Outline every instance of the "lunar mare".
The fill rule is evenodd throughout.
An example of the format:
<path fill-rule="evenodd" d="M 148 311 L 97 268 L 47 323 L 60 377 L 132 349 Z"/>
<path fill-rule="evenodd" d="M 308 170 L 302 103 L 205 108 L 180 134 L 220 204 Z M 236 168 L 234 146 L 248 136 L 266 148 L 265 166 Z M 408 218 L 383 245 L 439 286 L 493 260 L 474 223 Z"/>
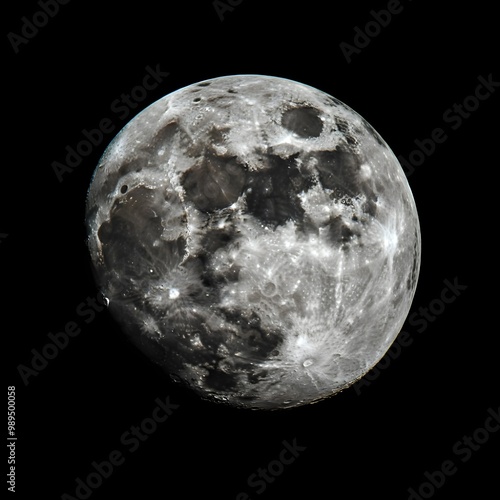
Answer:
<path fill-rule="evenodd" d="M 420 229 L 415 203 L 402 169 L 388 145 L 364 119 L 342 102 L 312 87 L 281 78 L 256 75 L 238 75 L 212 79 L 180 89 L 155 102 L 129 122 L 107 148 L 96 169 L 87 196 L 88 245 L 98 285 L 108 299 L 110 311 L 133 341 L 174 379 L 196 391 L 201 397 L 241 407 L 269 409 L 292 407 L 317 401 L 343 390 L 370 370 L 386 352 L 403 326 L 415 292 L 420 264 Z"/>

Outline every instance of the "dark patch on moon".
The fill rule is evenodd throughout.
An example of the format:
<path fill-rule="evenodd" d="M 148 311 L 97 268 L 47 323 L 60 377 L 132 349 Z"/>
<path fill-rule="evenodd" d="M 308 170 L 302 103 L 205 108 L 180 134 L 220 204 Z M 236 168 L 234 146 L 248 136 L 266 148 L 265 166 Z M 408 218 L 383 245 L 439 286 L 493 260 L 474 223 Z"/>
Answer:
<path fill-rule="evenodd" d="M 203 285 L 209 289 L 212 289 L 218 291 L 225 285 L 232 282 L 237 282 L 239 277 L 240 267 L 236 264 L 232 264 L 224 273 L 218 272 L 216 273 L 209 268 L 205 268 L 202 274 L 201 279 Z M 209 259 L 208 254 L 204 254 L 199 257 L 203 260 L 208 261 Z"/>
<path fill-rule="evenodd" d="M 367 201 L 363 205 L 364 212 L 371 216 L 375 216 L 377 212 L 376 196 L 370 184 L 361 178 L 360 173 L 360 167 L 362 162 L 359 156 L 350 151 L 338 147 L 335 151 L 323 151 L 311 152 L 310 157 L 317 159 L 316 168 L 320 182 L 323 187 L 332 191 L 332 195 L 334 199 L 340 200 L 345 204 L 352 205 L 352 199 L 360 195 L 364 195 Z"/>
<path fill-rule="evenodd" d="M 260 370 L 255 372 L 254 372 L 247 375 L 248 380 L 250 384 L 257 384 L 267 377 L 268 371 L 266 370 Z"/>
<path fill-rule="evenodd" d="M 267 154 L 265 158 L 266 169 L 251 173 L 246 184 L 247 195 L 246 199 L 249 212 L 264 223 L 275 227 L 284 224 L 289 220 L 302 221 L 304 212 L 297 194 L 310 188 L 314 179 L 301 173 L 295 161 L 299 154 L 293 155 L 287 158 L 283 158 L 277 155 Z"/>
<path fill-rule="evenodd" d="M 323 129 L 323 123 L 320 117 L 320 113 L 316 108 L 304 106 L 304 107 L 292 108 L 283 112 L 281 119 L 281 125 L 302 138 L 310 138 L 319 137 Z"/>
<path fill-rule="evenodd" d="M 377 213 L 376 195 L 372 197 L 368 198 L 366 202 L 363 204 L 362 208 L 364 212 L 372 217 L 375 217 Z"/>
<path fill-rule="evenodd" d="M 230 226 L 220 229 L 212 229 L 204 234 L 202 238 L 202 243 L 201 245 L 207 255 L 213 255 L 214 252 L 220 248 L 225 247 L 231 243 L 235 242 L 238 236 L 234 227 Z"/>
<path fill-rule="evenodd" d="M 297 224 L 297 228 L 300 233 L 306 236 L 312 235 L 319 236 L 320 233 L 318 224 L 316 224 L 306 212 L 301 222 L 300 220 Z"/>
<path fill-rule="evenodd" d="M 235 334 L 236 342 L 235 348 L 242 353 L 242 358 L 246 358 L 258 360 L 267 360 L 273 351 L 282 344 L 284 338 L 283 334 L 277 330 L 272 331 L 267 329 L 262 326 L 260 317 L 254 313 L 249 317 L 239 310 L 225 312 L 226 319 L 232 323 L 238 325 L 239 331 Z"/>
<path fill-rule="evenodd" d="M 110 219 L 102 224 L 98 231 L 98 237 L 101 242 L 103 255 L 106 266 L 115 270 L 115 275 L 119 275 L 126 279 L 133 277 L 142 278 L 156 274 L 160 274 L 179 265 L 186 250 L 186 241 L 183 237 L 169 241 L 160 239 L 163 231 L 162 218 L 157 214 L 158 208 L 156 191 L 140 186 L 130 190 L 124 197 L 115 201 L 110 213 Z"/>
<path fill-rule="evenodd" d="M 328 233 L 329 239 L 332 244 L 336 245 L 349 243 L 354 236 L 359 236 L 347 225 L 343 222 L 342 217 L 338 216 L 331 219 L 328 224 Z"/>
<path fill-rule="evenodd" d="M 333 190 L 337 198 L 341 198 L 346 195 L 352 197 L 360 194 L 361 190 L 359 172 L 360 162 L 357 156 L 351 152 L 340 148 L 330 151 L 319 151 L 311 153 L 311 157 L 317 160 L 316 168 L 318 173 L 320 182 L 324 188 Z"/>
<path fill-rule="evenodd" d="M 207 377 L 205 377 L 205 383 L 208 388 L 216 391 L 227 392 L 234 390 L 237 386 L 237 381 L 234 374 L 229 374 L 221 371 L 218 367 L 213 369 L 208 369 L 209 373 Z"/>
<path fill-rule="evenodd" d="M 187 199 L 193 203 L 198 209 L 204 212 L 211 212 L 228 207 L 237 201 L 243 190 L 246 178 L 246 170 L 244 166 L 238 162 L 235 157 L 230 157 L 218 156 L 206 153 L 198 163 L 186 171 L 182 177 L 182 181 L 186 194 Z"/>
<path fill-rule="evenodd" d="M 157 154 L 160 149 L 168 150 L 172 148 L 174 139 L 179 132 L 180 134 L 181 130 L 179 124 L 174 120 L 168 123 L 157 131 L 154 135 L 152 139 L 150 144 L 145 145 L 140 149 L 145 149 L 149 153 Z"/>

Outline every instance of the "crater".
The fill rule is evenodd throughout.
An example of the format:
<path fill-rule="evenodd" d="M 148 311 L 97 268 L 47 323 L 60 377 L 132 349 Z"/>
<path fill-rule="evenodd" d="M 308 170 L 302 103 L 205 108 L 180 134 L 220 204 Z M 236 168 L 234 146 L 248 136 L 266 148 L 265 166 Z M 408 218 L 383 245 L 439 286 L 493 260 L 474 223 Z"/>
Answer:
<path fill-rule="evenodd" d="M 281 121 L 281 125 L 294 133 L 300 137 L 307 138 L 319 137 L 323 129 L 323 123 L 320 117 L 320 113 L 316 108 L 310 107 L 300 107 L 286 110 L 282 115 Z"/>

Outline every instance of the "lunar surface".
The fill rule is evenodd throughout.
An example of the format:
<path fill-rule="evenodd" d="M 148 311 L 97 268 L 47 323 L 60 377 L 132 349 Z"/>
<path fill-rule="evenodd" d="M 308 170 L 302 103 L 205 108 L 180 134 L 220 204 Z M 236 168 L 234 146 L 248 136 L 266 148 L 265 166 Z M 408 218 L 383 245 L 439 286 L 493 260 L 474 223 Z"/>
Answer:
<path fill-rule="evenodd" d="M 158 100 L 130 121 L 110 144 L 97 166 L 88 192 L 86 218 L 89 248 L 98 285 L 109 302 L 110 311 L 135 344 L 174 379 L 207 399 L 245 408 L 272 409 L 292 407 L 315 402 L 343 390 L 368 372 L 383 356 L 401 329 L 413 299 L 420 266 L 420 229 L 414 198 L 396 157 L 378 133 L 352 109 L 324 92 L 290 80 L 256 75 L 239 75 L 212 79 L 185 87 Z"/>

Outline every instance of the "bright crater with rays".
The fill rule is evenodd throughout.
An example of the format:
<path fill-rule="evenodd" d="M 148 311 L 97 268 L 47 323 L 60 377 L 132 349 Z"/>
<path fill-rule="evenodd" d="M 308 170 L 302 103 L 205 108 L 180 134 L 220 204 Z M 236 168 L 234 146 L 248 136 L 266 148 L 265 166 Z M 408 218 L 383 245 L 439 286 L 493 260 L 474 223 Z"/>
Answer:
<path fill-rule="evenodd" d="M 388 145 L 366 121 L 342 102 L 312 87 L 281 78 L 253 75 L 221 77 L 188 86 L 158 100 L 129 122 L 107 148 L 95 172 L 87 197 L 88 245 L 100 289 L 109 300 L 110 311 L 135 344 L 174 379 L 197 392 L 201 397 L 241 407 L 270 409 L 292 407 L 318 401 L 349 386 L 373 367 L 389 348 L 405 322 L 415 291 L 420 266 L 420 230 L 414 199 L 402 169 Z"/>

